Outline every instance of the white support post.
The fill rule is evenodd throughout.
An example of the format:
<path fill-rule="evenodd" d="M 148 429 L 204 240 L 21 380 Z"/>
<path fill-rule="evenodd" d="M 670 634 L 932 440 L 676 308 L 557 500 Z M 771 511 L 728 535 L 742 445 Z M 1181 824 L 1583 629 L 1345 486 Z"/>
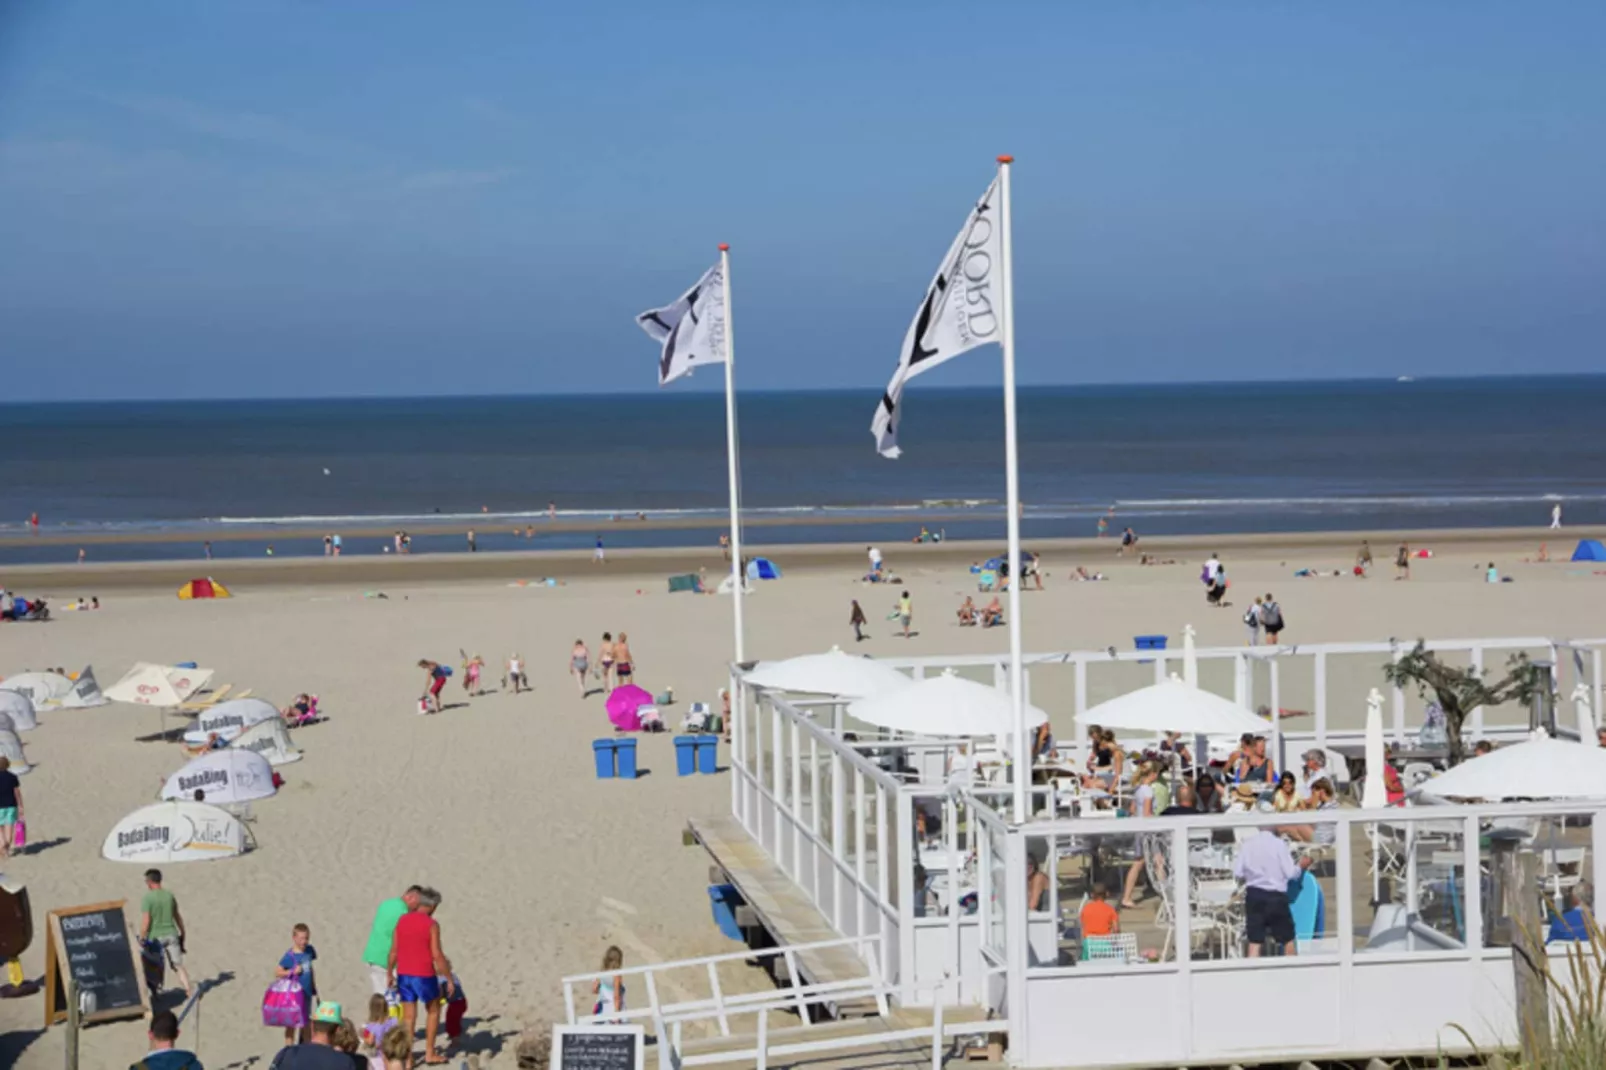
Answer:
<path fill-rule="evenodd" d="M 725 390 L 727 433 L 727 462 L 729 486 L 729 512 L 735 662 L 745 662 L 744 627 L 744 607 L 740 520 L 740 474 L 734 380 L 734 340 L 729 245 L 721 243 L 720 248 L 725 324 Z"/>
<path fill-rule="evenodd" d="M 1463 916 L 1464 920 L 1463 941 L 1474 959 L 1484 956 L 1483 917 L 1483 892 L 1481 879 L 1480 840 L 1481 832 L 1479 819 L 1475 816 L 1465 817 L 1462 834 L 1463 861 L 1461 886 L 1464 890 Z"/>
<path fill-rule="evenodd" d="M 811 868 L 812 877 L 811 898 L 817 907 L 820 903 L 820 872 L 821 868 L 816 844 L 820 836 L 820 813 L 822 806 L 820 795 L 820 765 L 818 753 L 818 739 L 811 734 L 809 746 L 810 754 L 810 796 L 811 800 L 810 813 L 810 831 L 813 835 L 809 848 L 813 857 Z"/>
<path fill-rule="evenodd" d="M 1028 790 L 1031 772 L 1030 740 L 1027 733 L 1025 687 L 1023 680 L 1021 594 L 1024 578 L 1024 562 L 1021 548 L 1012 275 L 1011 202 L 1011 156 L 999 156 L 1000 238 L 999 293 L 1001 312 L 1005 430 L 1007 563 L 1009 574 L 1009 668 L 1012 709 L 1013 761 L 1012 784 L 1014 822 L 1023 824 L 1029 817 Z"/>
<path fill-rule="evenodd" d="M 1402 687 L 1394 685 L 1391 690 L 1392 718 L 1393 738 L 1396 745 L 1403 745 L 1406 739 L 1405 728 L 1405 694 Z M 1405 655 L 1397 649 L 1393 658 L 1397 662 Z"/>
<path fill-rule="evenodd" d="M 844 932 L 844 883 L 847 879 L 835 861 L 845 859 L 847 842 L 846 827 L 846 788 L 843 778 L 847 766 L 839 753 L 833 751 L 831 758 L 832 784 L 831 854 L 833 858 L 832 877 L 834 890 L 832 906 L 832 925 L 839 933 Z"/>
<path fill-rule="evenodd" d="M 801 809 L 803 790 L 801 759 L 801 730 L 798 722 L 794 719 L 790 725 L 791 790 L 788 805 L 791 812 L 792 845 L 791 872 L 794 883 L 802 884 L 802 848 L 805 841 L 802 830 L 803 819 Z"/>
<path fill-rule="evenodd" d="M 783 784 L 786 756 L 785 736 L 780 708 L 772 702 L 771 709 L 771 729 L 773 758 L 770 791 L 773 801 L 772 807 L 773 813 L 772 830 L 773 857 L 784 870 L 784 823 L 785 796 Z"/>
<path fill-rule="evenodd" d="M 865 879 L 866 865 L 866 834 L 864 776 L 860 770 L 852 768 L 854 786 L 854 826 L 855 848 L 853 893 L 856 921 L 855 935 L 863 937 L 866 932 L 865 901 L 864 888 L 868 883 Z"/>
<path fill-rule="evenodd" d="M 899 920 L 899 1002 L 911 1006 L 916 996 L 914 982 L 914 946 L 913 931 L 915 912 L 914 872 L 920 846 L 915 837 L 913 798 L 901 791 L 896 794 L 896 863 L 899 868 L 897 909 Z"/>
<path fill-rule="evenodd" d="M 1019 1038 L 1023 1046 L 1029 1045 L 1029 1028 L 1026 991 L 1026 972 L 1029 955 L 1029 941 L 1027 899 L 1026 844 L 1024 832 L 1016 829 L 1005 834 L 1005 886 L 1000 901 L 1005 904 L 1006 996 L 1012 1038 Z M 1022 1063 L 1031 1058 L 1030 1050 L 1022 1053 Z"/>

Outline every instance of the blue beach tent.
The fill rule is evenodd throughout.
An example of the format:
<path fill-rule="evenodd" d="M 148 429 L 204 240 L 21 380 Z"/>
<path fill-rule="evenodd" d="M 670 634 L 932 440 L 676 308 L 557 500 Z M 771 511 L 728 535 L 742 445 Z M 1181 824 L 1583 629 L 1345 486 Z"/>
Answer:
<path fill-rule="evenodd" d="M 1599 540 L 1581 540 L 1578 544 L 1572 557 L 1572 561 L 1583 561 L 1606 562 L 1606 545 Z"/>
<path fill-rule="evenodd" d="M 746 575 L 749 580 L 772 580 L 781 578 L 782 574 L 780 568 L 767 558 L 758 557 L 750 561 L 747 566 Z"/>

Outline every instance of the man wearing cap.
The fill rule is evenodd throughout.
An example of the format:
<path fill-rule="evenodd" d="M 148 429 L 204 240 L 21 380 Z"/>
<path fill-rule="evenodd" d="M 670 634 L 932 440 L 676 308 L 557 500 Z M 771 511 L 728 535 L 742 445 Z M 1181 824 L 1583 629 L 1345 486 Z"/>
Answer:
<path fill-rule="evenodd" d="M 1311 787 L 1316 781 L 1328 778 L 1326 753 L 1318 748 L 1305 751 L 1302 756 L 1303 768 L 1296 782 L 1296 790 L 1300 799 L 1310 799 Z"/>
<path fill-rule="evenodd" d="M 343 1010 L 340 1004 L 330 1001 L 322 1001 L 316 1005 L 312 1015 L 310 1042 L 281 1048 L 270 1065 L 270 1070 L 352 1070 L 359 1065 L 352 1056 L 335 1048 L 332 1043 L 333 1034 L 343 1021 Z"/>
<path fill-rule="evenodd" d="M 1282 944 L 1284 955 L 1295 955 L 1295 930 L 1289 903 L 1288 891 L 1290 883 L 1301 878 L 1310 863 L 1308 856 L 1294 863 L 1289 846 L 1273 828 L 1262 828 L 1239 845 L 1233 873 L 1245 884 L 1245 931 L 1248 942 L 1248 958 L 1260 957 L 1263 943 L 1269 938 Z"/>

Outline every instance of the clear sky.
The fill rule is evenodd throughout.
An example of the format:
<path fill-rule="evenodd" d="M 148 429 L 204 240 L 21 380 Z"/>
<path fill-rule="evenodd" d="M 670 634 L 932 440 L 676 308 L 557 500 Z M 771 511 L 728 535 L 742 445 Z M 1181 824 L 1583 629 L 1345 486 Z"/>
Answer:
<path fill-rule="evenodd" d="M 1528 6 L 1472 0 L 1316 4 L 1208 2 L 507 3 L 0 0 L 0 399 L 652 390 L 656 354 L 632 316 L 674 298 L 731 242 L 740 383 L 751 388 L 883 387 L 918 298 L 1001 152 L 1014 153 L 1019 374 L 1026 383 L 1606 371 L 1606 6 L 1595 0 Z M 964 357 L 921 381 L 949 385 L 997 381 L 995 348 Z"/>

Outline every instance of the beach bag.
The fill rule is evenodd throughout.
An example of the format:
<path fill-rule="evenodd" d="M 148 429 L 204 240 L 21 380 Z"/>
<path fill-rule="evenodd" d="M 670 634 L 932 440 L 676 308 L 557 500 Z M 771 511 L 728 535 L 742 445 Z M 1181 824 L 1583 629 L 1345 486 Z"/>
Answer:
<path fill-rule="evenodd" d="M 267 1026 L 298 1029 L 306 1026 L 306 1001 L 302 985 L 295 978 L 278 978 L 270 985 L 264 995 L 262 1003 L 263 1024 Z"/>
<path fill-rule="evenodd" d="M 13 838 L 13 847 L 19 850 L 25 847 L 27 843 L 26 824 L 25 819 L 20 819 L 15 822 Z"/>
<path fill-rule="evenodd" d="M 437 667 L 434 674 L 439 677 L 451 677 L 454 671 L 451 667 L 442 665 Z"/>
<path fill-rule="evenodd" d="M 1252 606 L 1244 614 L 1242 619 L 1244 624 L 1248 626 L 1253 627 L 1260 623 L 1255 610 Z"/>

